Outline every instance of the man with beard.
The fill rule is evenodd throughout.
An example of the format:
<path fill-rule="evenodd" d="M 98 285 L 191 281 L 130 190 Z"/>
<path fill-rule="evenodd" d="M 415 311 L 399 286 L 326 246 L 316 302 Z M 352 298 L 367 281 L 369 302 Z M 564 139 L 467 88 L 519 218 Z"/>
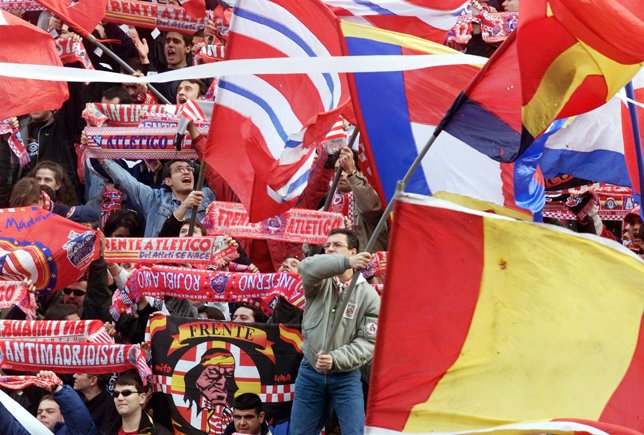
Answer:
<path fill-rule="evenodd" d="M 208 349 L 202 356 L 200 363 L 187 372 L 184 378 L 186 389 L 185 398 L 189 407 L 196 406 L 198 415 L 206 410 L 208 428 L 207 433 L 221 435 L 233 420 L 233 413 L 232 406 L 235 393 L 238 389 L 234 376 L 235 370 L 235 358 L 229 350 L 220 348 Z M 197 388 L 188 388 L 193 385 Z"/>
<path fill-rule="evenodd" d="M 192 195 L 195 181 L 194 173 L 195 169 L 191 162 L 186 160 L 171 160 L 166 163 L 162 172 L 164 187 L 160 189 L 155 189 L 140 182 L 114 161 L 104 160 L 102 164 L 107 173 L 113 180 L 117 188 L 126 194 L 137 210 L 141 210 L 146 221 L 144 237 L 156 237 L 167 219 L 183 202 L 189 211 L 186 214 L 185 219 L 189 219 L 194 205 L 198 206 L 198 216 L 199 220 L 203 219 L 207 207 L 215 198 L 211 190 L 206 187 L 202 189 L 203 195 Z"/>

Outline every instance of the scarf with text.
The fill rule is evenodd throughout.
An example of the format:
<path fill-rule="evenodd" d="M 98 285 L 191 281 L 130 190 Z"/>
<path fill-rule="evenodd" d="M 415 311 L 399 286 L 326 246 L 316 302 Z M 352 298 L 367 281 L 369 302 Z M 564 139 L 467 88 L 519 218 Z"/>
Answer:
<path fill-rule="evenodd" d="M 86 127 L 84 131 L 87 135 L 88 143 L 84 150 L 86 156 L 91 158 L 112 159 L 122 158 L 127 159 L 180 159 L 193 160 L 198 158 L 197 150 L 191 149 L 191 140 L 188 134 L 185 138 L 180 152 L 176 150 L 174 143 L 177 128 L 157 128 L 119 127 Z"/>
<path fill-rule="evenodd" d="M 104 256 L 107 263 L 116 263 L 155 264 L 160 262 L 173 263 L 204 264 L 222 266 L 239 257 L 236 247 L 228 245 L 225 240 L 214 237 L 175 237 L 173 238 L 106 238 Z"/>
<path fill-rule="evenodd" d="M 62 342 L 45 342 L 41 341 L 10 339 L 12 340 L 0 339 L 0 368 L 4 370 L 14 370 L 26 372 L 35 372 L 45 369 L 64 374 L 84 373 L 97 374 L 126 371 L 136 369 L 145 384 L 151 372 L 146 361 L 146 352 L 138 345 L 107 344 Z"/>
<path fill-rule="evenodd" d="M 341 214 L 346 217 L 349 221 L 352 229 L 354 225 L 354 216 L 353 212 L 354 208 L 354 201 L 353 192 L 351 192 L 344 194 L 341 193 L 336 190 L 333 197 L 330 210 L 332 212 Z"/>
<path fill-rule="evenodd" d="M 26 315 L 28 319 L 34 319 L 36 316 L 36 303 L 34 294 L 29 291 L 27 286 L 22 281 L 0 281 L 0 310 L 9 309 L 15 306 L 19 308 Z"/>
<path fill-rule="evenodd" d="M 32 340 L 46 342 L 86 342 L 108 344 L 114 343 L 113 339 L 107 332 L 103 323 L 99 320 L 85 320 L 69 321 L 47 320 L 0 320 L 0 339 L 12 340 L 10 339 Z"/>
<path fill-rule="evenodd" d="M 188 13 L 185 8 L 168 4 L 156 3 L 152 3 L 144 1 L 124 0 L 109 0 L 106 14 L 103 21 L 151 29 L 157 29 L 164 32 L 168 32 L 173 31 L 185 34 L 193 34 L 205 28 L 206 20 L 214 17 L 213 11 L 208 11 L 205 17 L 199 18 L 195 18 Z"/>
<path fill-rule="evenodd" d="M 322 244 L 326 241 L 327 235 L 332 229 L 344 227 L 344 217 L 337 213 L 294 208 L 282 214 L 269 218 L 257 223 L 250 223 L 248 215 L 243 205 L 238 203 L 215 201 L 210 204 L 207 210 L 207 215 L 203 222 L 209 233 L 216 235 L 226 234 L 234 237 L 273 240 L 288 242 L 318 244 Z"/>
<path fill-rule="evenodd" d="M 302 284 L 299 275 L 288 273 L 251 273 L 225 272 L 165 266 L 155 266 L 151 268 L 143 267 L 133 270 L 124 289 L 113 297 L 113 303 L 109 312 L 118 317 L 123 313 L 131 313 L 133 305 L 146 296 L 157 298 L 172 297 L 194 301 L 206 301 L 237 302 L 244 301 L 256 303 L 265 314 L 270 316 L 280 296 L 284 297 L 287 301 L 303 309 L 304 304 Z"/>

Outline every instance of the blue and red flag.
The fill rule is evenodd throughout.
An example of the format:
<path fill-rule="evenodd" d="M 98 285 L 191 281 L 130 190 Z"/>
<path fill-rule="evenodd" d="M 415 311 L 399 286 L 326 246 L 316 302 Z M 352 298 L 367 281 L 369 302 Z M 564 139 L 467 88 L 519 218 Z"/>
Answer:
<path fill-rule="evenodd" d="M 373 184 L 384 200 L 389 201 L 394 195 L 397 181 L 401 180 L 421 149 L 429 139 L 455 98 L 479 72 L 480 67 L 467 65 L 436 67 L 413 71 L 351 74 L 350 79 L 355 111 L 363 130 L 367 157 L 372 166 Z M 407 186 L 406 191 L 424 194 L 445 192 L 461 194 L 516 210 L 524 214 L 538 213 L 544 205 L 543 183 L 538 166 L 539 153 L 530 153 L 514 163 L 500 163 L 479 152 L 466 142 L 442 131 Z M 446 47 L 408 35 L 342 22 L 341 27 L 345 37 L 347 55 L 379 55 L 454 54 L 458 53 Z"/>
<path fill-rule="evenodd" d="M 315 155 L 315 147 L 322 142 L 349 100 L 348 86 L 345 74 L 331 73 L 310 73 L 312 74 L 251 75 L 226 76 L 219 79 L 214 111 L 204 160 L 225 179 L 244 205 L 253 223 L 286 211 L 294 205 L 307 185 Z M 336 56 L 342 53 L 335 17 L 325 5 L 318 1 L 276 0 L 262 2 L 242 0 L 237 2 L 233 15 L 226 59 L 297 57 L 307 58 Z"/>
<path fill-rule="evenodd" d="M 608 2 L 597 0 L 533 0 L 521 2 L 520 11 L 521 18 L 517 31 L 497 50 L 477 77 L 455 103 L 442 125 L 447 132 L 475 146 L 482 152 L 499 161 L 512 162 L 525 151 L 537 137 L 555 120 L 586 112 L 603 105 L 639 71 L 644 61 L 644 15 L 641 3 L 635 0 L 619 0 Z M 627 28 L 628 32 L 613 31 L 618 28 Z M 518 63 L 519 69 L 511 68 Z"/>

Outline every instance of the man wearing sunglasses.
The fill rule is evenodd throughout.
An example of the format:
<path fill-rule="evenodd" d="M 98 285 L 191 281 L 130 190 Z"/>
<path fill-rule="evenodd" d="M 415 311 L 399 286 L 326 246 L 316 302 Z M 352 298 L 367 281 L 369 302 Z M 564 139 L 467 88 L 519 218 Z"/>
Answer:
<path fill-rule="evenodd" d="M 87 280 L 82 280 L 71 284 L 62 290 L 63 294 L 63 303 L 66 304 L 73 305 L 79 308 L 83 307 L 85 296 L 87 292 Z"/>
<path fill-rule="evenodd" d="M 171 435 L 169 431 L 161 425 L 153 422 L 149 415 L 143 411 L 147 401 L 147 394 L 138 376 L 130 371 L 122 374 L 116 379 L 113 394 L 113 398 L 116 409 L 121 418 L 111 429 L 106 431 L 111 435 L 134 434 L 166 434 Z"/>

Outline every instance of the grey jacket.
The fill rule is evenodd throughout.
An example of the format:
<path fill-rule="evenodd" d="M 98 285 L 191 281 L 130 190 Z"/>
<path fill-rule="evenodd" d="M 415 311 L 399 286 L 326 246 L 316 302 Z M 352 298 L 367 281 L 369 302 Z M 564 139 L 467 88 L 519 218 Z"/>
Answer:
<path fill-rule="evenodd" d="M 324 347 L 327 336 L 333 328 L 334 314 L 333 309 L 338 304 L 340 295 L 337 286 L 334 282 L 333 277 L 341 274 L 350 268 L 349 258 L 343 255 L 317 255 L 301 261 L 299 269 L 306 298 L 306 304 L 302 326 L 304 340 L 303 349 L 304 355 L 314 367 L 318 352 Z M 361 276 L 342 317 L 342 323 L 336 336 L 330 344 L 330 353 L 333 358 L 333 368 L 330 372 L 344 372 L 354 370 L 368 363 L 373 356 L 380 303 L 380 298 L 375 289 Z"/>

